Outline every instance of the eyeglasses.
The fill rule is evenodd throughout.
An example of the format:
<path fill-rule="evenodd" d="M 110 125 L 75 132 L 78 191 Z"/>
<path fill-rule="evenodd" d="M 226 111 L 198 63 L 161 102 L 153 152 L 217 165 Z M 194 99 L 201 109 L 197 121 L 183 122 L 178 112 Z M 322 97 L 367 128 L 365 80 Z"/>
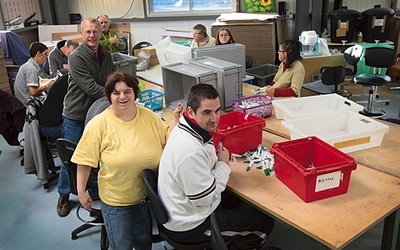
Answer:
<path fill-rule="evenodd" d="M 90 36 L 91 34 L 96 35 L 100 32 L 95 30 L 92 31 L 88 30 L 84 32 L 85 35 Z"/>

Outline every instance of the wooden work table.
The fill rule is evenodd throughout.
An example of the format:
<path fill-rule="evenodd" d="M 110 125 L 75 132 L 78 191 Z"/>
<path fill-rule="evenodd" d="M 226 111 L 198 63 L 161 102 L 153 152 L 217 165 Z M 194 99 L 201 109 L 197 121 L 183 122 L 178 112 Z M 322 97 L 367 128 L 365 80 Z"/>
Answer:
<path fill-rule="evenodd" d="M 400 171 L 397 163 L 399 158 L 397 155 L 400 150 L 400 126 L 383 122 L 391 127 L 380 147 L 354 152 L 349 154 L 358 162 L 357 170 L 352 171 L 348 192 L 346 194 L 306 203 L 301 199 L 276 177 L 265 175 L 262 170 L 253 167 L 250 171 L 246 171 L 247 164 L 243 163 L 243 159 L 231 163 L 232 172 L 228 184 L 228 189 L 246 201 L 272 217 L 294 228 L 331 249 L 341 249 L 385 218 L 384 232 L 382 242 L 384 249 L 394 249 L 399 246 L 398 239 L 400 211 Z M 289 131 L 281 125 L 282 120 L 277 120 L 273 111 L 271 118 L 266 118 L 266 126 L 263 132 L 263 144 L 269 148 L 274 143 L 286 141 L 290 139 Z M 165 108 L 158 113 L 168 124 L 174 114 L 170 108 Z M 243 91 L 244 95 L 250 95 L 255 86 L 244 84 Z"/>
<path fill-rule="evenodd" d="M 302 200 L 276 177 L 266 176 L 263 171 L 253 167 L 250 171 L 246 171 L 246 164 L 240 160 L 235 163 L 231 163 L 232 172 L 228 184 L 228 188 L 237 195 L 261 210 L 307 235 L 331 249 L 341 249 L 387 216 L 395 216 L 397 211 L 400 207 L 400 179 L 395 177 L 358 164 L 357 169 L 352 172 L 348 193 L 308 203 Z M 284 138 L 267 132 L 263 132 L 263 144 L 269 147 L 274 143 L 284 141 Z"/>

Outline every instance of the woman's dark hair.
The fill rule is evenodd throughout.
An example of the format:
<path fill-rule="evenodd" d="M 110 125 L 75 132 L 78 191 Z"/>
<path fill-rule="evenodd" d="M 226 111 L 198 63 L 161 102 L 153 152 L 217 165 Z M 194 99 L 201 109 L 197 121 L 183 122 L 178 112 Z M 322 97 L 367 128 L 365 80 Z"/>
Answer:
<path fill-rule="evenodd" d="M 301 50 L 301 44 L 299 41 L 295 40 L 284 40 L 280 45 L 287 54 L 286 62 L 284 63 L 286 68 L 291 68 L 296 60 L 301 60 L 302 58 L 300 54 Z"/>
<path fill-rule="evenodd" d="M 111 103 L 111 99 L 110 97 L 115 88 L 115 85 L 119 82 L 123 82 L 129 87 L 133 89 L 135 97 L 135 100 L 138 96 L 139 90 L 139 83 L 137 79 L 137 78 L 130 74 L 125 72 L 112 72 L 108 77 L 105 85 L 104 92 L 105 90 L 105 95 L 109 102 Z"/>
<path fill-rule="evenodd" d="M 218 30 L 216 34 L 215 41 L 216 39 L 215 44 L 218 45 L 224 45 L 220 43 L 219 36 L 220 32 L 224 30 L 227 31 L 228 35 L 229 33 L 230 38 L 227 44 L 229 44 L 236 43 L 236 42 L 233 37 L 229 29 L 225 28 L 222 28 Z"/>

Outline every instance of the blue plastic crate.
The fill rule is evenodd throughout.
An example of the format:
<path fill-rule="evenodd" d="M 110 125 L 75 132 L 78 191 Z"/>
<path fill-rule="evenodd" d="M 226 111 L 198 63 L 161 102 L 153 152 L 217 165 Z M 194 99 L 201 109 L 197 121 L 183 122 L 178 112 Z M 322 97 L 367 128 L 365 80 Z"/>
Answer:
<path fill-rule="evenodd" d="M 163 98 L 164 94 L 162 92 L 154 90 L 148 89 L 149 90 L 144 90 L 139 92 L 139 96 L 138 98 L 140 103 L 142 103 L 147 107 L 154 111 L 161 110 L 163 107 Z"/>

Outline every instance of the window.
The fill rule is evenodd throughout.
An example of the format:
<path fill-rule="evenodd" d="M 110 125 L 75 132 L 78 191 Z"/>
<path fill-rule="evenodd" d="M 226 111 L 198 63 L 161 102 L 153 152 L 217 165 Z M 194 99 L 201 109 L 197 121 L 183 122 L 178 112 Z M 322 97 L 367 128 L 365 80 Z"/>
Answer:
<path fill-rule="evenodd" d="M 235 11 L 235 0 L 146 0 L 147 12 L 147 16 L 173 16 L 206 15 L 218 15 L 224 12 L 230 12 Z"/>

